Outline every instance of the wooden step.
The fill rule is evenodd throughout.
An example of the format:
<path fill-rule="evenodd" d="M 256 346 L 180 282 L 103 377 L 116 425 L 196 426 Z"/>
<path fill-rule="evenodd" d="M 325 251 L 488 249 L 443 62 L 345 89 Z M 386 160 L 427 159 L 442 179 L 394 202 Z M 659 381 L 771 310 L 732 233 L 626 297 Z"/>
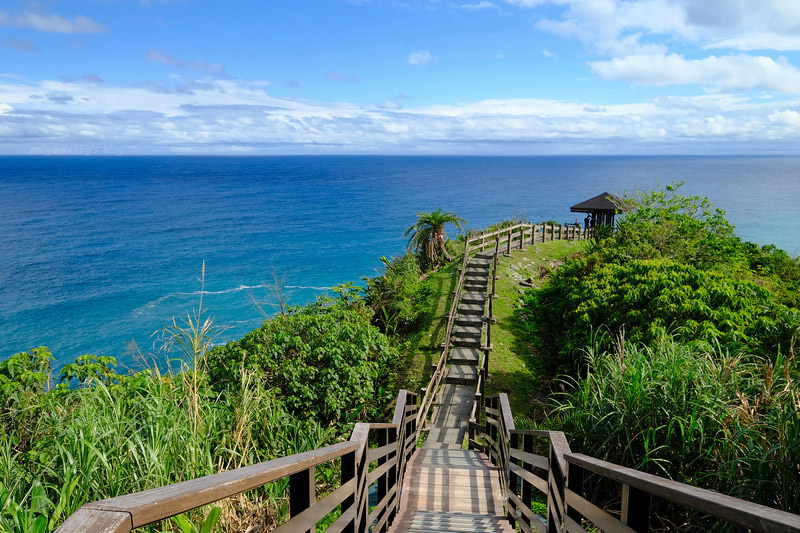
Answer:
<path fill-rule="evenodd" d="M 469 303 L 461 303 L 458 305 L 457 312 L 461 315 L 483 315 L 484 311 L 484 303 L 477 304 Z"/>
<path fill-rule="evenodd" d="M 458 324 L 454 326 L 452 333 L 453 336 L 463 337 L 468 336 L 480 336 L 482 333 L 482 325 L 478 326 L 470 325 L 460 325 Z"/>
<path fill-rule="evenodd" d="M 468 264 L 468 268 L 472 268 L 475 267 L 479 268 L 484 267 L 488 268 L 493 262 L 492 258 L 487 259 L 481 258 L 472 258 Z"/>
<path fill-rule="evenodd" d="M 470 291 L 462 293 L 460 302 L 462 303 L 485 304 L 487 294 L 484 292 L 476 292 Z"/>
<path fill-rule="evenodd" d="M 482 327 L 484 320 L 480 315 L 470 314 L 464 315 L 457 315 L 455 319 L 455 324 L 463 326 L 471 326 Z"/>
<path fill-rule="evenodd" d="M 477 384 L 478 378 L 478 370 L 476 366 L 464 364 L 453 364 L 448 369 L 445 379 L 445 383 L 472 385 Z"/>
<path fill-rule="evenodd" d="M 482 354 L 480 349 L 464 347 L 456 347 L 450 351 L 450 361 L 454 364 L 465 364 L 478 365 Z"/>
<path fill-rule="evenodd" d="M 481 339 L 474 337 L 453 337 L 451 340 L 451 345 L 454 347 L 481 348 Z"/>

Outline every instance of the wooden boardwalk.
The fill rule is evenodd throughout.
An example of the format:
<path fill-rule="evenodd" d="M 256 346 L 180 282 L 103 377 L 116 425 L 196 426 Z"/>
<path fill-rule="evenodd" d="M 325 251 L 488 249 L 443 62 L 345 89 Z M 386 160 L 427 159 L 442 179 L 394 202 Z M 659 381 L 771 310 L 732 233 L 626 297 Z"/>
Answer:
<path fill-rule="evenodd" d="M 492 251 L 480 253 L 468 261 L 464 283 L 464 290 L 458 303 L 455 324 L 452 334 L 452 345 L 448 358 L 449 365 L 443 384 L 436 400 L 436 407 L 428 436 L 423 446 L 425 448 L 443 448 L 461 450 L 467 429 L 479 376 L 479 371 L 485 352 L 483 337 L 487 299 L 491 297 L 489 285 L 493 255 Z"/>
<path fill-rule="evenodd" d="M 418 451 L 408 465 L 404 481 L 402 498 L 398 516 L 389 530 L 391 532 L 514 532 L 514 529 L 505 517 L 502 495 L 497 470 L 484 455 L 474 451 L 426 448 Z"/>
<path fill-rule="evenodd" d="M 484 327 L 488 298 L 491 298 L 489 284 L 493 252 L 480 253 L 469 261 L 452 336 L 452 347 L 448 355 L 449 367 L 435 403 L 435 410 L 423 448 L 417 452 L 408 464 L 404 480 L 399 514 L 389 531 L 396 532 L 515 532 L 506 518 L 497 468 L 480 452 L 462 450 L 474 401 L 481 364 L 488 348 L 484 342 Z"/>

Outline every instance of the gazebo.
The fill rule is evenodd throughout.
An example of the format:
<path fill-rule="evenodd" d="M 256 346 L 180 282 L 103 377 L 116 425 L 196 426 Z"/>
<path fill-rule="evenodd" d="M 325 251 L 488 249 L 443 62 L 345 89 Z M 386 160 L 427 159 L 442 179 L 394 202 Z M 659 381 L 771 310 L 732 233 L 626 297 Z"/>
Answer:
<path fill-rule="evenodd" d="M 624 212 L 629 209 L 623 199 L 607 192 L 605 192 L 599 195 L 572 206 L 569 211 L 579 213 L 587 213 L 585 228 L 593 228 L 602 225 L 612 226 L 614 221 L 615 214 Z"/>

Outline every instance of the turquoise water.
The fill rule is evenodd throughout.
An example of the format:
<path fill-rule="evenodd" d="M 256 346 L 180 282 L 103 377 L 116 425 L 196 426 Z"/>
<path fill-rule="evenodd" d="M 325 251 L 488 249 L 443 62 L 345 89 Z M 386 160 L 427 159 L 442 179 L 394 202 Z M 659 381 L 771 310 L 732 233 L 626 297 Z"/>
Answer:
<path fill-rule="evenodd" d="M 123 364 L 136 365 L 125 353 L 130 340 L 145 354 L 155 350 L 152 333 L 199 305 L 201 265 L 206 262 L 204 304 L 219 324 L 229 327 L 219 340 L 238 338 L 265 319 L 252 300 L 269 300 L 262 283 L 278 272 L 291 292 L 290 303 L 302 304 L 337 284 L 375 274 L 380 257 L 402 254 L 406 241 L 402 232 L 415 221 L 415 213 L 441 207 L 465 218 L 469 227 L 481 227 L 518 214 L 533 220 L 575 221 L 568 207 L 604 191 L 620 193 L 684 180 L 684 192 L 709 196 L 715 205 L 725 210 L 741 236 L 761 244 L 774 243 L 795 255 L 800 254 L 800 219 L 797 204 L 800 194 L 800 158 L 728 157 L 277 157 L 255 158 L 195 157 L 122 157 L 116 158 L 2 157 L 0 165 L 0 359 L 37 345 L 50 346 L 59 366 L 84 353 L 121 356 Z"/>

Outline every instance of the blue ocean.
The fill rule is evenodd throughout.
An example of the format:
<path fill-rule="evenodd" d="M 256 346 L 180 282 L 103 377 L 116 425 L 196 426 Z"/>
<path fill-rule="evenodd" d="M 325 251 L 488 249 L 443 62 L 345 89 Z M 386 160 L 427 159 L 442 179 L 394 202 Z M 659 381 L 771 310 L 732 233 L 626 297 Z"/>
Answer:
<path fill-rule="evenodd" d="M 606 191 L 619 194 L 684 181 L 683 193 L 707 195 L 716 206 L 724 209 L 741 237 L 762 244 L 775 244 L 796 256 L 800 253 L 800 157 L 170 157 L 1 157 L 0 167 L 0 359 L 41 344 L 50 347 L 59 366 L 84 353 L 117 356 L 123 366 L 135 368 L 142 363 L 130 354 L 158 355 L 157 331 L 198 306 L 203 289 L 203 306 L 224 329 L 217 342 L 238 338 L 261 324 L 275 302 L 266 288 L 276 275 L 282 280 L 291 304 L 307 303 L 333 286 L 376 274 L 380 257 L 402 255 L 407 242 L 402 233 L 415 221 L 417 212 L 442 208 L 466 219 L 469 228 L 479 228 L 511 216 L 574 222 L 569 206 Z M 200 282 L 205 261 L 204 287 Z"/>

